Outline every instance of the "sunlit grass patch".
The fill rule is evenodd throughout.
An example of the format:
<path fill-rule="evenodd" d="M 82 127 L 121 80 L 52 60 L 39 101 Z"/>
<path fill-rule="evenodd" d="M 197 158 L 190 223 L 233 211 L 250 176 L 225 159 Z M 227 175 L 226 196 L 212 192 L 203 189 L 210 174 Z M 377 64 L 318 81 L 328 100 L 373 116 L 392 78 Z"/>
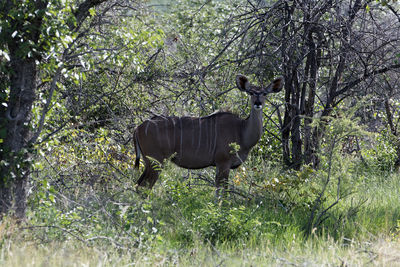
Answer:
<path fill-rule="evenodd" d="M 235 243 L 226 243 L 215 246 L 198 243 L 195 247 L 180 249 L 174 249 L 170 247 L 156 246 L 144 250 L 132 248 L 127 250 L 119 250 L 108 246 L 100 247 L 88 247 L 78 242 L 51 243 L 43 245 L 28 243 L 7 243 L 0 249 L 0 265 L 5 266 L 178 266 L 213 266 L 217 265 L 226 266 L 285 266 L 289 265 L 312 266 L 363 266 L 367 265 L 378 266 L 400 266 L 400 242 L 382 238 L 375 238 L 371 240 L 358 241 L 348 240 L 345 244 L 332 239 L 314 238 L 305 242 L 293 239 L 291 243 L 282 243 L 273 245 L 267 241 L 256 244 Z"/>

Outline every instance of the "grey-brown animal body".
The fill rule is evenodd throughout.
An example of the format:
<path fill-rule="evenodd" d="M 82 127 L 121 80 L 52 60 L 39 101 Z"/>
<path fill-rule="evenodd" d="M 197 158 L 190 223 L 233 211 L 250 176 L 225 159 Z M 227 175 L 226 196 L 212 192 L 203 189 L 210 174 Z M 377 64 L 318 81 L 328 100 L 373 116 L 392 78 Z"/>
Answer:
<path fill-rule="evenodd" d="M 178 166 L 189 169 L 198 169 L 216 165 L 216 177 L 215 181 L 218 193 L 220 188 L 226 188 L 230 170 L 238 167 L 245 161 L 251 149 L 260 139 L 263 132 L 263 116 L 262 109 L 268 94 L 280 91 L 283 85 L 283 78 L 275 79 L 268 87 L 264 88 L 252 85 L 244 75 L 237 75 L 236 80 L 237 87 L 251 96 L 251 111 L 248 119 L 242 119 L 236 115 L 228 112 L 220 112 L 204 117 L 171 117 L 157 116 L 145 121 L 134 130 L 134 137 L 136 156 L 135 167 L 139 166 L 140 155 L 143 155 L 145 169 L 138 181 L 138 185 L 152 188 L 159 177 L 159 167 L 155 167 L 154 160 L 161 163 L 166 159 L 170 158 Z M 240 146 L 237 152 L 232 147 L 232 143 Z"/>

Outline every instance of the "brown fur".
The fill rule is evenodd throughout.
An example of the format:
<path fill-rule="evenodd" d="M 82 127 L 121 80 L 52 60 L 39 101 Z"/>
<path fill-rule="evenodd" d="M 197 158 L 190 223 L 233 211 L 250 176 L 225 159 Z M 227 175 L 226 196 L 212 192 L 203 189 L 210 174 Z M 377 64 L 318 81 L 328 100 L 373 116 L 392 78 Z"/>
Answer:
<path fill-rule="evenodd" d="M 238 74 L 236 81 L 238 88 L 251 96 L 251 112 L 248 118 L 244 120 L 230 112 L 217 112 L 205 117 L 170 117 L 156 116 L 144 122 L 136 128 L 133 134 L 136 153 L 135 167 L 139 167 L 140 156 L 143 155 L 145 169 L 138 181 L 138 185 L 152 188 L 157 180 L 160 170 L 156 165 L 169 158 L 178 166 L 189 169 L 197 169 L 212 166 L 217 166 L 216 177 L 217 195 L 221 187 L 226 188 L 230 169 L 237 167 L 245 161 L 250 150 L 260 139 L 262 132 L 262 110 L 267 94 L 280 91 L 283 83 L 283 78 L 276 79 L 266 88 L 258 87 L 249 83 L 246 77 Z M 239 144 L 241 148 L 237 151 L 232 151 L 231 143 Z"/>

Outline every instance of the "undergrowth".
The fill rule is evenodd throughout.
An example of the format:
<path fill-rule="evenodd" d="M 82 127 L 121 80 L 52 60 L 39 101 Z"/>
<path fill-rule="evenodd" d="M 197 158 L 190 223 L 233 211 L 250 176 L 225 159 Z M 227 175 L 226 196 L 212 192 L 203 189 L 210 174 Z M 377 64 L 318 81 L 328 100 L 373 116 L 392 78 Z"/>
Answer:
<path fill-rule="evenodd" d="M 160 178 L 151 192 L 137 191 L 135 182 L 140 173 L 132 168 L 134 157 L 131 148 L 118 145 L 102 131 L 92 139 L 80 131 L 74 130 L 64 140 L 61 145 L 43 147 L 36 165 L 29 198 L 29 211 L 25 222 L 14 223 L 11 218 L 3 218 L 0 228 L 1 242 L 1 252 L 0 263 L 18 265 L 42 265 L 45 257 L 53 265 L 70 266 L 75 262 L 105 265 L 153 264 L 166 265 L 208 265 L 219 264 L 227 265 L 256 264 L 342 264 L 341 261 L 361 265 L 370 262 L 381 263 L 379 243 L 394 247 L 392 253 L 399 253 L 400 231 L 400 178 L 398 174 L 380 169 L 373 171 L 363 167 L 364 162 L 353 155 L 343 155 L 336 151 L 330 165 L 316 170 L 306 165 L 299 170 L 283 170 L 253 154 L 240 168 L 231 172 L 229 192 L 223 200 L 216 201 L 213 180 L 215 173 L 212 168 L 196 171 L 183 170 L 166 161 Z M 353 255 L 360 248 L 372 253 Z M 17 259 L 27 250 L 28 259 Z M 64 264 L 55 264 L 59 258 L 66 258 Z M 79 146 L 72 139 L 80 139 Z"/>

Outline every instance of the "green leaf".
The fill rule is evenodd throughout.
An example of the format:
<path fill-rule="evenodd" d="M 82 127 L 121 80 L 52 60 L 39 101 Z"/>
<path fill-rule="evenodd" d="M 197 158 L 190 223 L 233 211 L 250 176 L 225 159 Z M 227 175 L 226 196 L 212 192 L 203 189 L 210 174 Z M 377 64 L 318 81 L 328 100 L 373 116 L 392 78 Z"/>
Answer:
<path fill-rule="evenodd" d="M 94 8 L 90 8 L 89 10 L 90 16 L 94 17 L 96 14 L 96 12 Z"/>

